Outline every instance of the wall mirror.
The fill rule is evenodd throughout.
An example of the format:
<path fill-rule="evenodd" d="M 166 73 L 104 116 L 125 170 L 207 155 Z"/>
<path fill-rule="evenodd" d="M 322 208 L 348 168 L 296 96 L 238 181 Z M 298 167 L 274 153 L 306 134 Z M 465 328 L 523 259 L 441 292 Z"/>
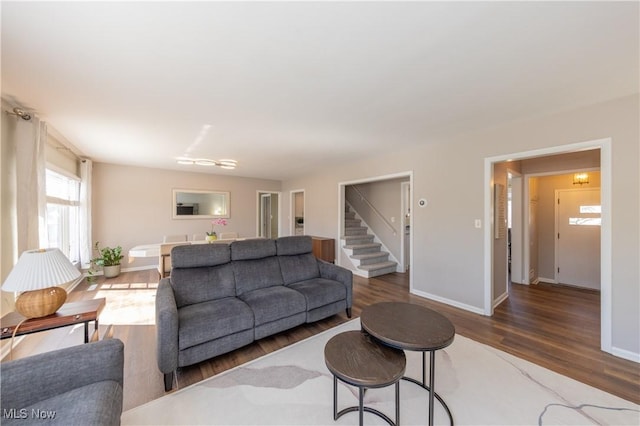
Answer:
<path fill-rule="evenodd" d="M 188 189 L 173 189 L 172 210 L 172 219 L 194 219 L 217 218 L 229 218 L 230 212 L 230 193 L 221 191 L 196 190 Z"/>

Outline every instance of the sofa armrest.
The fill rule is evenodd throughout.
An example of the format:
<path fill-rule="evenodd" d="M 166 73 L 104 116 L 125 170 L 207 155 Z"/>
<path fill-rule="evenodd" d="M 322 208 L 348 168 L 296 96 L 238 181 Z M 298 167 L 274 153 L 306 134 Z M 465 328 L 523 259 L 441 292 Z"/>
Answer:
<path fill-rule="evenodd" d="M 18 409 L 32 405 L 57 395 L 94 383 L 110 380 L 123 385 L 124 345 L 119 339 L 109 339 L 57 350 L 3 363 L 0 367 L 2 379 L 1 384 L 1 401 L 2 409 Z"/>
<path fill-rule="evenodd" d="M 156 297 L 156 320 L 157 342 L 157 361 L 159 370 L 165 374 L 170 373 L 176 370 L 178 366 L 178 330 L 179 324 L 177 307 L 173 290 L 170 284 L 170 278 L 165 278 L 159 281 Z"/>
<path fill-rule="evenodd" d="M 343 284 L 347 291 L 347 297 L 346 302 L 347 304 L 347 308 L 352 308 L 353 279 L 353 275 L 352 271 L 337 265 L 318 259 L 317 260 L 321 278 L 329 279 L 337 281 Z"/>

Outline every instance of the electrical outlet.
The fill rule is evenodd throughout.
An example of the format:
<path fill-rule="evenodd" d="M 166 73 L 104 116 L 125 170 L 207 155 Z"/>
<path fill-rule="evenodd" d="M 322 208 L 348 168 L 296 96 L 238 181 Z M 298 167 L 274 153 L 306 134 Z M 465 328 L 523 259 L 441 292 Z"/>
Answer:
<path fill-rule="evenodd" d="M 481 226 L 481 221 L 480 219 L 476 219 L 474 223 L 475 224 L 475 228 L 481 228 L 482 224 Z"/>

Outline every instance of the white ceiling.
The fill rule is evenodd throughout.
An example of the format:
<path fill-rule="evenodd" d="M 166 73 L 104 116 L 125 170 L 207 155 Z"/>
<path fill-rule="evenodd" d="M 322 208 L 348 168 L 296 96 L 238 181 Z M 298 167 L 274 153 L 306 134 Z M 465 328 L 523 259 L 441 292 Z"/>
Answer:
<path fill-rule="evenodd" d="M 327 162 L 348 161 L 363 153 L 375 154 L 415 144 L 432 143 L 453 134 L 492 126 L 508 121 L 600 102 L 638 92 L 639 2 L 515 2 L 374 2 L 192 2 L 2 2 L 2 97 L 37 114 L 94 161 L 275 179 L 285 179 L 309 172 Z M 177 165 L 174 158 L 184 155 L 216 159 L 231 158 L 240 161 L 236 171 Z"/>

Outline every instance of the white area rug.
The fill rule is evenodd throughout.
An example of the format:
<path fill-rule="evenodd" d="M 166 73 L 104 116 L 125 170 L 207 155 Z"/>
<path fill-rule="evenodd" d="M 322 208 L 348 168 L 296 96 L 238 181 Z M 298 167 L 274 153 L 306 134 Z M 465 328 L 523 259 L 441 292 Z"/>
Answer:
<path fill-rule="evenodd" d="M 356 319 L 298 343 L 123 413 L 122 425 L 162 424 L 253 425 L 353 425 L 358 423 L 358 412 L 346 414 L 334 423 L 332 407 L 333 380 L 324 362 L 324 346 L 331 337 L 340 332 L 360 329 L 360 322 Z M 446 349 L 437 352 L 435 389 L 448 405 L 457 425 L 592 425 L 640 425 L 640 406 L 472 340 L 456 335 L 454 343 Z M 407 425 L 423 425 L 427 423 L 428 391 L 403 379 L 400 386 L 401 410 L 399 423 Z M 394 418 L 393 387 L 367 390 L 364 403 L 383 412 Z M 357 390 L 339 382 L 339 409 L 357 405 Z M 407 376 L 421 378 L 421 353 L 407 352 Z M 448 425 L 449 421 L 444 410 L 436 400 L 435 423 Z M 386 424 L 383 420 L 366 412 L 364 419 L 366 425 Z"/>

